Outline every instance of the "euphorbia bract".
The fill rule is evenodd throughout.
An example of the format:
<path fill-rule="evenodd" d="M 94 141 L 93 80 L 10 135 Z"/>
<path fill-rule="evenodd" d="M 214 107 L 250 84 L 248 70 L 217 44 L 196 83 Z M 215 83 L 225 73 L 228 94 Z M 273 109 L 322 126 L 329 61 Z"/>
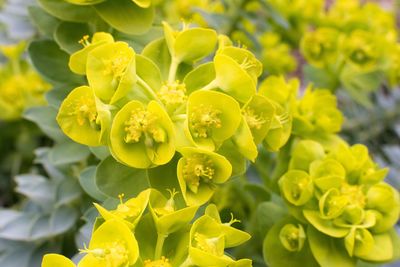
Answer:
<path fill-rule="evenodd" d="M 303 90 L 298 79 L 287 80 L 281 76 L 262 77 L 262 65 L 255 55 L 243 46 L 235 46 L 229 38 L 212 29 L 197 27 L 184 23 L 181 29 L 162 21 L 162 26 L 147 36 L 145 41 L 116 31 L 94 33 L 92 37 L 85 35 L 80 42 L 85 47 L 70 54 L 69 67 L 85 85 L 77 86 L 75 82 L 59 108 L 57 121 L 62 131 L 75 142 L 88 146 L 97 159 L 90 157 L 88 162 L 102 160 L 94 174 L 80 177 L 80 182 L 92 190 L 90 195 L 97 198 L 95 206 L 100 216 L 96 218 L 89 246 L 82 244 L 80 251 L 85 255 L 77 266 L 103 266 L 108 267 L 149 266 L 252 266 L 252 259 L 244 259 L 247 249 L 232 249 L 250 240 L 249 230 L 254 236 L 247 250 L 260 254 L 260 240 L 264 237 L 264 257 L 269 266 L 330 266 L 324 257 L 331 246 L 338 247 L 337 256 L 353 267 L 356 261 L 385 262 L 395 258 L 395 241 L 393 231 L 400 209 L 398 191 L 383 181 L 388 170 L 379 168 L 363 145 L 351 146 L 337 136 L 345 119 L 338 108 L 336 96 L 329 90 L 308 86 Z M 365 33 L 356 32 L 343 36 L 339 29 L 335 30 L 327 26 L 306 34 L 301 44 L 302 54 L 315 67 L 323 67 L 330 64 L 340 54 L 345 55 L 342 62 L 360 71 L 371 71 L 380 66 L 379 54 Z M 108 7 L 119 8 L 112 0 L 86 1 L 69 0 L 69 7 L 96 10 L 100 16 L 95 29 L 106 30 L 102 22 L 108 22 Z M 118 0 L 125 5 L 133 5 L 137 13 L 151 10 L 162 2 Z M 54 265 L 75 266 L 67 259 L 51 253 L 43 259 L 43 267 Z M 241 220 L 227 218 L 233 205 L 239 212 Z M 269 221 L 269 211 L 262 210 L 264 204 L 273 205 L 273 218 Z M 262 178 L 251 175 L 255 171 L 261 173 Z"/>

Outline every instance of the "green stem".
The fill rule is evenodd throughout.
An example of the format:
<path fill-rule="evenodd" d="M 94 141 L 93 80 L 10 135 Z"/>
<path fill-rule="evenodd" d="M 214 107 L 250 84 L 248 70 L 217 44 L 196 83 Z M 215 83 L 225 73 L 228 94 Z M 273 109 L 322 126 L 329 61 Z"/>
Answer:
<path fill-rule="evenodd" d="M 187 114 L 177 114 L 179 115 L 175 115 L 171 117 L 171 120 L 175 122 L 175 121 L 179 121 L 184 120 L 187 118 Z"/>
<path fill-rule="evenodd" d="M 175 81 L 175 79 L 178 67 L 180 63 L 180 62 L 173 57 L 172 56 L 171 62 L 170 69 L 169 69 L 168 82 L 171 83 Z"/>
<path fill-rule="evenodd" d="M 169 236 L 168 235 L 162 234 L 158 234 L 156 246 L 154 258 L 156 260 L 160 259 L 162 255 L 162 251 L 165 239 Z"/>
<path fill-rule="evenodd" d="M 290 159 L 290 153 L 292 145 L 293 138 L 291 138 L 287 143 L 279 152 L 276 165 L 271 176 L 271 190 L 274 192 L 279 193 L 279 188 L 278 183 L 279 179 L 288 169 L 288 167 Z"/>
<path fill-rule="evenodd" d="M 206 91 L 206 90 L 210 90 L 214 89 L 218 87 L 218 84 L 217 80 L 214 80 L 212 81 L 208 84 L 205 86 L 201 88 L 201 90 Z"/>
<path fill-rule="evenodd" d="M 11 61 L 10 61 L 13 73 L 13 74 L 17 75 L 21 74 L 21 69 L 19 59 L 12 58 Z"/>
<path fill-rule="evenodd" d="M 187 257 L 185 261 L 179 266 L 182 267 L 186 267 L 193 266 L 193 264 L 190 258 L 191 257 Z"/>
<path fill-rule="evenodd" d="M 155 100 L 161 103 L 159 99 L 158 98 L 158 97 L 150 86 L 142 79 L 138 76 L 137 77 L 137 81 L 139 85 L 141 85 L 144 90 L 145 88 L 145 91 L 149 97 L 150 96 L 153 100 Z"/>

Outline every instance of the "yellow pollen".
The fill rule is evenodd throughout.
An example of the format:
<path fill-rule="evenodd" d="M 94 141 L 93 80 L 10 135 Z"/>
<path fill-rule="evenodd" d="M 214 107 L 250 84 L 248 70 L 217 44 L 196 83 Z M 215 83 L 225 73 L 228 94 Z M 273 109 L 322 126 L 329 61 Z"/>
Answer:
<path fill-rule="evenodd" d="M 120 204 L 123 204 L 123 199 L 125 195 L 123 194 L 125 193 L 122 193 L 118 195 L 119 201 L 120 199 Z"/>
<path fill-rule="evenodd" d="M 209 105 L 208 106 L 201 104 L 193 109 L 193 111 L 190 115 L 190 121 L 191 129 L 193 130 L 193 134 L 195 138 L 208 138 L 211 134 L 213 129 L 217 129 L 222 127 L 220 116 L 222 112 L 216 109 Z"/>
<path fill-rule="evenodd" d="M 84 35 L 81 40 L 80 39 L 78 43 L 84 46 L 85 47 L 91 44 L 89 40 L 89 35 Z"/>
<path fill-rule="evenodd" d="M 214 176 L 215 172 L 212 160 L 204 154 L 195 154 L 185 159 L 185 163 L 183 169 L 183 176 L 186 181 L 188 187 L 193 193 L 197 193 L 199 187 L 201 182 L 209 184 L 211 183 Z"/>
<path fill-rule="evenodd" d="M 346 198 L 349 204 L 350 203 L 354 205 L 358 205 L 359 207 L 364 208 L 366 204 L 366 198 L 362 190 L 362 186 L 352 185 L 350 185 L 346 183 L 342 185 L 341 189 L 340 189 L 342 196 L 346 197 Z"/>
<path fill-rule="evenodd" d="M 117 80 L 121 79 L 125 72 L 128 65 L 131 60 L 131 58 L 125 54 L 120 51 L 111 59 L 105 60 L 104 61 L 105 68 L 102 74 L 107 75 L 111 75 Z"/>
<path fill-rule="evenodd" d="M 117 209 L 112 211 L 111 212 L 115 215 L 123 219 L 129 220 L 130 219 L 135 219 L 140 213 L 140 208 L 134 205 L 128 205 L 123 202 L 123 197 L 125 196 L 123 193 L 118 195 L 119 201 L 120 199 L 120 204 L 118 204 Z"/>
<path fill-rule="evenodd" d="M 146 145 L 153 145 L 153 140 L 158 143 L 162 143 L 166 141 L 166 134 L 164 130 L 160 127 L 156 125 L 157 119 L 156 115 L 148 111 L 139 108 L 131 111 L 131 116 L 125 123 L 125 129 L 126 135 L 124 139 L 126 143 L 135 143 L 139 142 L 142 136 L 144 135 L 146 140 L 145 139 Z"/>
<path fill-rule="evenodd" d="M 144 267 L 172 267 L 172 266 L 169 261 L 170 260 L 163 256 L 162 255 L 161 259 L 153 261 L 148 259 L 143 262 L 144 263 Z"/>
<path fill-rule="evenodd" d="M 246 120 L 246 121 L 250 128 L 254 128 L 258 130 L 262 127 L 262 125 L 266 123 L 266 121 L 263 117 L 262 119 L 263 114 L 256 114 L 254 110 L 252 108 L 248 107 L 247 107 L 242 112 Z"/>
<path fill-rule="evenodd" d="M 168 105 L 177 106 L 186 102 L 187 98 L 186 91 L 186 87 L 184 83 L 180 83 L 179 81 L 176 81 L 171 83 L 167 83 L 162 86 L 160 90 L 157 94 L 160 99 L 164 104 Z"/>
<path fill-rule="evenodd" d="M 86 96 L 82 96 L 73 103 L 73 111 L 68 115 L 72 115 L 76 116 L 77 121 L 80 126 L 82 126 L 86 123 L 89 123 L 92 128 L 98 128 L 97 121 L 98 114 L 97 111 L 94 99 L 87 95 Z"/>

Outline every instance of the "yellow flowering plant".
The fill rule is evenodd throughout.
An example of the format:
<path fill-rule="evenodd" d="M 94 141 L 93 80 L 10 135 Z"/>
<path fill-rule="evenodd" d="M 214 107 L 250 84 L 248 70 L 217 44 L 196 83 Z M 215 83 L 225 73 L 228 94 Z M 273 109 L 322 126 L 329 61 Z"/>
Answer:
<path fill-rule="evenodd" d="M 26 115 L 54 140 L 51 147 L 36 150 L 36 161 L 42 165 L 31 172 L 46 173 L 47 177 L 38 176 L 17 177 L 17 191 L 29 199 L 20 211 L 0 210 L 0 265 L 8 266 L 12 255 L 19 255 L 25 248 L 29 255 L 14 261 L 19 267 L 36 266 L 172 267 L 293 266 L 345 266 L 352 267 L 396 261 L 400 256 L 396 248 L 400 242 L 396 230 L 400 209 L 399 194 L 395 188 L 385 181 L 389 170 L 380 167 L 364 145 L 351 145 L 338 136 L 348 121 L 339 109 L 342 98 L 334 96 L 335 88 L 341 86 L 371 91 L 376 77 L 390 77 L 391 83 L 396 84 L 396 57 L 388 57 L 389 50 L 397 54 L 396 35 L 389 15 L 372 4 L 361 5 L 356 1 L 339 1 L 326 8 L 323 1 L 282 0 L 252 1 L 62 0 L 38 0 L 38 5 L 29 9 L 32 20 L 44 38 L 30 42 L 28 50 L 33 66 L 54 88 L 45 94 L 49 106 L 29 110 Z M 296 78 L 305 63 L 305 74 L 321 74 L 326 83 L 310 82 Z M 366 21 L 365 17 L 377 13 L 377 23 Z M 178 22 L 181 17 L 189 21 Z"/>

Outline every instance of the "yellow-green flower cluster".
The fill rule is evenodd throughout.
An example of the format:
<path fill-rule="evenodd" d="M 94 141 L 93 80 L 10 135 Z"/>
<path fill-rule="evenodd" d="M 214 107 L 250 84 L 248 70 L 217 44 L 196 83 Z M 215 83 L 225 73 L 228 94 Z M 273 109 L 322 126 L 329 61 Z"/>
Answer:
<path fill-rule="evenodd" d="M 281 38 L 278 33 L 272 32 L 266 32 L 260 37 L 260 41 L 262 48 L 262 52 L 261 59 L 264 67 L 268 74 L 273 75 L 286 74 L 294 71 L 297 67 L 297 62 L 295 57 L 291 53 L 292 51 L 290 46 L 286 43 L 282 42 Z"/>
<path fill-rule="evenodd" d="M 371 158 L 366 147 L 362 145 L 349 146 L 343 141 L 334 148 L 327 152 L 319 143 L 309 140 L 301 140 L 296 143 L 292 149 L 289 170 L 278 180 L 282 196 L 288 205 L 290 212 L 300 223 L 313 228 L 314 235 L 321 235 L 328 239 L 338 240 L 338 247 L 343 247 L 347 257 L 374 262 L 381 262 L 390 261 L 394 257 L 396 248 L 391 237 L 391 232 L 399 217 L 400 207 L 400 200 L 399 193 L 391 186 L 383 181 L 387 173 L 387 169 L 381 169 Z M 301 250 L 305 238 L 304 231 L 296 225 L 287 225 L 282 230 L 283 246 L 290 250 Z M 311 250 L 318 261 L 322 259 L 318 258 L 315 238 L 310 241 Z M 287 232 L 296 233 L 296 243 L 290 241 L 290 237 Z"/>
<path fill-rule="evenodd" d="M 291 128 L 286 133 L 290 135 L 292 133 L 303 138 L 316 138 L 334 134 L 340 131 L 343 121 L 343 116 L 337 106 L 337 101 L 336 96 L 332 94 L 329 90 L 323 89 L 313 89 L 312 86 L 308 86 L 301 96 L 299 94 L 299 80 L 293 79 L 286 81 L 283 77 L 273 76 L 269 76 L 260 86 L 259 92 L 278 102 L 285 107 L 286 113 L 281 114 L 281 119 L 285 116 L 287 121 L 291 121 L 287 126 Z"/>
<path fill-rule="evenodd" d="M 49 84 L 42 80 L 40 76 L 29 66 L 27 62 L 21 59 L 21 55 L 25 48 L 25 43 L 21 43 L 14 45 L 5 45 L 0 47 L 0 50 L 8 60 L 8 62 L 0 67 L 0 78 L 1 82 L 0 89 L 0 120 L 16 120 L 20 119 L 24 110 L 31 107 L 44 105 L 46 104 L 45 93 L 51 88 Z"/>
<path fill-rule="evenodd" d="M 326 70 L 327 75 L 333 75 L 333 79 L 341 80 L 345 87 L 349 87 L 350 82 L 348 76 L 353 76 L 378 72 L 384 75 L 391 85 L 397 85 L 398 66 L 396 56 L 397 39 L 397 33 L 395 19 L 395 14 L 385 10 L 377 4 L 373 3 L 362 4 L 360 0 L 354 0 L 348 1 L 345 0 L 341 1 L 336 1 L 323 15 L 319 23 L 315 25 L 314 29 L 305 33 L 302 38 L 300 44 L 301 52 L 309 64 L 317 68 Z"/>
<path fill-rule="evenodd" d="M 86 5 L 93 5 L 108 1 L 109 0 L 64 0 L 72 4 L 85 6 Z M 142 8 L 147 8 L 152 5 L 152 0 L 130 0 L 138 6 Z"/>
<path fill-rule="evenodd" d="M 225 9 L 223 4 L 221 1 L 211 0 L 168 0 L 166 1 L 158 1 L 157 6 L 159 6 L 163 12 L 165 17 L 169 22 L 174 23 L 178 22 L 183 19 L 183 20 L 192 22 L 204 27 L 208 25 L 207 21 L 204 18 L 199 11 L 200 10 L 207 12 L 219 14 L 223 13 Z"/>
<path fill-rule="evenodd" d="M 205 203 L 211 198 L 217 185 L 225 183 L 231 176 L 243 173 L 245 169 L 232 167 L 232 162 L 239 162 L 245 164 L 246 159 L 255 161 L 258 153 L 257 145 L 262 143 L 268 148 L 276 151 L 285 144 L 291 134 L 291 119 L 286 106 L 286 99 L 274 99 L 273 94 L 278 88 L 264 90 L 257 93 L 257 81 L 262 71 L 261 63 L 247 49 L 233 46 L 228 38 L 224 36 L 218 37 L 215 31 L 203 28 L 189 28 L 187 24 L 179 31 L 174 30 L 169 24 L 164 23 L 164 38 L 156 40 L 147 45 L 141 54 L 137 54 L 127 43 L 114 40 L 110 34 L 98 32 L 91 39 L 85 35 L 81 41 L 85 47 L 71 55 L 69 65 L 73 72 L 86 76 L 89 84 L 73 89 L 63 102 L 58 113 L 57 120 L 64 133 L 76 142 L 90 146 L 107 146 L 115 160 L 133 168 L 148 169 L 169 163 L 176 153 L 181 156 L 177 166 L 177 178 L 186 203 L 191 206 Z M 213 55 L 213 59 L 209 62 L 204 59 Z"/>
<path fill-rule="evenodd" d="M 170 197 L 166 198 L 162 193 L 154 189 L 149 189 L 142 192 L 136 197 L 124 202 L 123 195 L 120 195 L 120 202 L 114 210 L 108 210 L 98 204 L 94 204 L 101 215 L 93 230 L 92 236 L 88 247 L 79 250 L 84 256 L 79 262 L 77 266 L 82 267 L 116 267 L 139 266 L 151 267 L 160 266 L 168 267 L 175 266 L 215 266 L 219 267 L 238 266 L 252 266 L 251 260 L 247 259 L 235 260 L 225 253 L 226 248 L 235 247 L 247 241 L 250 235 L 231 226 L 238 221 L 233 219 L 229 222 L 222 224 L 216 205 L 208 205 L 204 215 L 198 218 L 191 224 L 199 206 L 185 207 L 179 207 L 174 198 L 178 192 L 170 190 Z M 74 263 L 63 256 L 55 254 L 48 254 L 43 258 L 42 267 L 75 267 Z M 172 252 L 169 248 L 172 243 Z M 150 210 L 144 215 L 146 209 Z"/>

